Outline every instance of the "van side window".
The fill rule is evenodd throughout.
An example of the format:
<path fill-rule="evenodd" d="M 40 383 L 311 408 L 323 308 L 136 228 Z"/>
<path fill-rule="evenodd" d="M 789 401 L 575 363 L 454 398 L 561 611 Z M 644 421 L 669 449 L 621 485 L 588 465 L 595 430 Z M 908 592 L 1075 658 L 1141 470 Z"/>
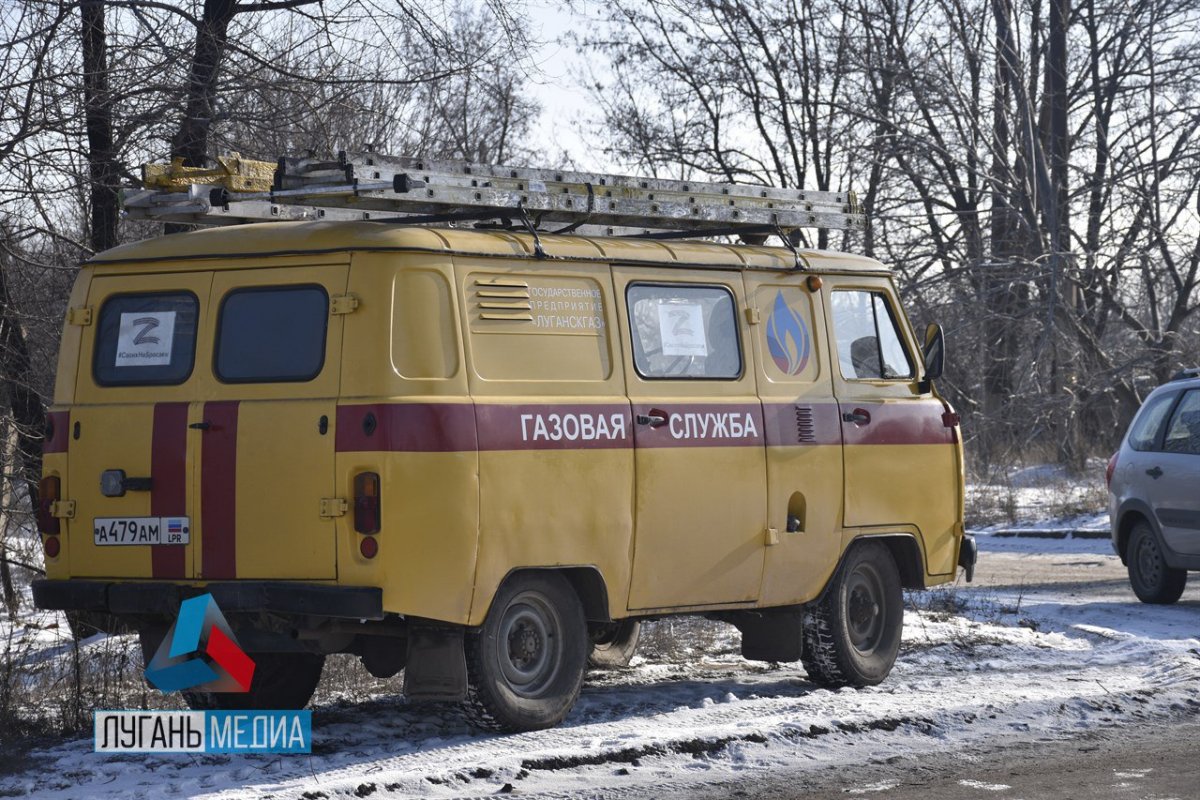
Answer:
<path fill-rule="evenodd" d="M 1138 413 L 1128 435 L 1128 441 L 1131 448 L 1137 451 L 1150 451 L 1154 449 L 1160 431 L 1177 394 L 1171 392 L 1164 394 L 1160 394 L 1144 405 Z"/>
<path fill-rule="evenodd" d="M 737 379 L 743 373 L 733 296 L 727 288 L 714 286 L 633 284 L 626 289 L 635 367 L 643 378 Z"/>
<path fill-rule="evenodd" d="M 830 298 L 840 366 L 843 377 L 847 379 L 911 379 L 914 374 L 912 362 L 904 345 L 894 316 L 883 292 L 859 290 L 835 290 Z"/>
<path fill-rule="evenodd" d="M 217 377 L 224 382 L 299 382 L 311 380 L 320 373 L 324 363 L 326 334 L 329 314 L 327 294 L 321 286 L 303 286 L 250 288 L 231 291 L 224 299 L 220 310 L 214 366 Z"/>
<path fill-rule="evenodd" d="M 93 374 L 97 384 L 103 386 L 174 385 L 183 383 L 191 374 L 194 361 L 198 304 L 196 296 L 189 292 L 160 293 L 114 295 L 106 300 L 100 312 L 93 358 Z"/>
<path fill-rule="evenodd" d="M 1184 394 L 1175 411 L 1167 428 L 1163 446 L 1164 452 L 1200 455 L 1200 390 L 1190 390 Z"/>

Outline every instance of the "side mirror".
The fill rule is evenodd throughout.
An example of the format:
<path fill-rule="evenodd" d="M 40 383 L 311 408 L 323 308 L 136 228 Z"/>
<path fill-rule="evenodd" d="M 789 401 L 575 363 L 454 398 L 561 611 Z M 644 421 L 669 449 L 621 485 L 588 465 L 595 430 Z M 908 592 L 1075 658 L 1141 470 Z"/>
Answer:
<path fill-rule="evenodd" d="M 943 330 L 937 323 L 930 323 L 927 327 L 925 333 L 925 341 L 923 349 L 924 369 L 924 376 L 921 387 L 922 392 L 929 391 L 933 380 L 940 378 L 943 374 L 945 361 L 945 342 Z"/>

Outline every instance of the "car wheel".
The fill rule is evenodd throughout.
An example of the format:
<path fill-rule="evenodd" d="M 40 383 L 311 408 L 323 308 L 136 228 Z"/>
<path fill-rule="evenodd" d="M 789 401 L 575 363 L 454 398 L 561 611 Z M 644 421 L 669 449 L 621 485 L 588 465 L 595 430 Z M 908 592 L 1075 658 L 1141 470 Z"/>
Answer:
<path fill-rule="evenodd" d="M 590 645 L 582 605 L 570 583 L 558 573 L 534 572 L 516 576 L 505 583 L 495 597 L 482 627 L 466 635 L 465 648 L 468 673 L 468 691 L 464 708 L 469 718 L 481 728 L 500 731 L 528 731 L 551 727 L 559 723 L 572 708 L 580 692 Z"/>
<path fill-rule="evenodd" d="M 1187 570 L 1173 568 L 1167 565 L 1159 541 L 1147 522 L 1139 521 L 1132 530 L 1127 551 L 1127 564 L 1131 586 L 1140 601 L 1152 604 L 1172 604 L 1182 596 L 1187 580 Z"/>
<path fill-rule="evenodd" d="M 890 673 L 899 649 L 903 624 L 903 603 L 899 573 L 890 551 L 882 543 L 868 542 L 851 550 L 822 599 L 806 608 L 802 661 L 811 680 L 824 687 L 854 686 L 859 687 L 878 684 Z"/>
<path fill-rule="evenodd" d="M 623 620 L 606 627 L 601 637 L 593 639 L 592 651 L 588 658 L 588 666 L 594 668 L 619 668 L 628 666 L 635 652 L 640 636 L 640 622 L 636 620 Z"/>

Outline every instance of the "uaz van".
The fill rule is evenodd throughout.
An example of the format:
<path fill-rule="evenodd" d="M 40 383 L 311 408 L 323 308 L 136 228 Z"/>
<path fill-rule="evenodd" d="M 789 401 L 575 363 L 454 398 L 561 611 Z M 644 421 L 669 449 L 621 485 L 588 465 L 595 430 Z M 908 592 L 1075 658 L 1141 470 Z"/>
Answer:
<path fill-rule="evenodd" d="M 383 222 L 277 222 L 192 231 L 119 247 L 84 264 L 73 290 L 62 342 L 39 504 L 48 575 L 34 586 L 39 607 L 107 614 L 137 628 L 152 655 L 186 597 L 210 592 L 257 667 L 245 694 L 186 693 L 194 708 L 302 708 L 314 691 L 327 653 L 354 653 L 375 676 L 404 675 L 412 697 L 463 701 L 479 725 L 523 731 L 556 724 L 572 709 L 589 659 L 627 659 L 639 620 L 694 613 L 737 625 L 747 659 L 803 662 L 813 682 L 831 687 L 883 681 L 895 661 L 902 629 L 902 589 L 942 584 L 975 564 L 974 542 L 962 532 L 963 467 L 958 417 L 933 388 L 943 360 L 940 329 L 915 336 L 887 270 L 874 260 L 841 253 L 756 246 L 407 226 Z"/>

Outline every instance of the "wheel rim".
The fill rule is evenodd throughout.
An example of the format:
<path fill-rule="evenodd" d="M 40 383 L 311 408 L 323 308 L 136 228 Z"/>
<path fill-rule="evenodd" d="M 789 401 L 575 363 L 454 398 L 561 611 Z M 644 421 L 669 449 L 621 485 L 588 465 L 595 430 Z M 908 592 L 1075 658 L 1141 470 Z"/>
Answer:
<path fill-rule="evenodd" d="M 1163 564 L 1160 553 L 1154 541 L 1149 536 L 1142 536 L 1139 540 L 1135 560 L 1138 566 L 1138 571 L 1143 583 L 1149 586 L 1157 586 L 1161 579 Z"/>
<path fill-rule="evenodd" d="M 846 620 L 851 643 L 860 653 L 870 653 L 879 645 L 884 629 L 884 592 L 882 578 L 874 568 L 867 564 L 860 564 L 848 578 L 846 588 Z"/>
<path fill-rule="evenodd" d="M 562 661 L 561 622 L 556 611 L 539 596 L 526 594 L 518 596 L 506 609 L 500 624 L 497 655 L 501 673 L 511 690 L 524 697 L 537 697 L 557 676 Z"/>

